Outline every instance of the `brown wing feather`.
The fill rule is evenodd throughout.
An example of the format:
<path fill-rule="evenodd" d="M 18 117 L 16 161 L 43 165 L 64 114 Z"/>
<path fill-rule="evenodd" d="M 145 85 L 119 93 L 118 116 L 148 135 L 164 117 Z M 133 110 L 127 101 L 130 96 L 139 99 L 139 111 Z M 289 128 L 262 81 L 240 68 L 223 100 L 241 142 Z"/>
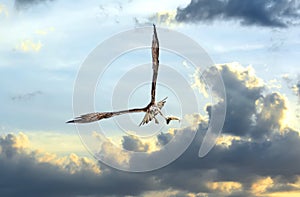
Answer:
<path fill-rule="evenodd" d="M 87 123 L 97 121 L 103 119 L 109 118 L 113 116 L 113 113 L 111 112 L 104 112 L 100 113 L 97 112 L 93 113 L 85 114 L 75 118 L 75 119 L 65 122 L 68 123 Z"/>
<path fill-rule="evenodd" d="M 156 85 L 157 78 L 158 74 L 159 60 L 159 43 L 158 39 L 155 25 L 153 23 L 154 31 L 152 43 L 152 62 L 153 76 L 152 80 L 151 97 L 151 104 L 153 104 L 155 103 Z"/>
<path fill-rule="evenodd" d="M 136 109 L 122 110 L 124 111 L 110 112 L 97 112 L 86 114 L 80 116 L 75 118 L 75 119 L 65 122 L 67 123 L 88 123 L 104 119 L 111 118 L 111 117 L 128 113 L 146 112 L 146 108 L 134 108 Z"/>

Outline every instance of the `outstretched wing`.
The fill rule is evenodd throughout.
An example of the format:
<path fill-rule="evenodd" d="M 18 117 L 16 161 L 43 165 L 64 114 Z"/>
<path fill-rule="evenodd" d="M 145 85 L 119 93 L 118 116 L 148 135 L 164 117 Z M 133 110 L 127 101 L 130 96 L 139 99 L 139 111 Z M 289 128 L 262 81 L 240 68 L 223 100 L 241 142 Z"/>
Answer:
<path fill-rule="evenodd" d="M 153 23 L 154 31 L 152 43 L 152 62 L 153 76 L 152 80 L 151 97 L 151 104 L 153 104 L 155 103 L 156 85 L 157 78 L 158 74 L 159 60 L 159 43 L 158 39 L 155 25 Z"/>
<path fill-rule="evenodd" d="M 146 112 L 146 108 L 134 108 L 136 109 L 122 110 L 124 111 L 110 112 L 97 112 L 86 114 L 80 116 L 75 118 L 75 119 L 65 122 L 67 123 L 88 123 L 104 119 L 111 118 L 111 117 L 128 113 Z"/>

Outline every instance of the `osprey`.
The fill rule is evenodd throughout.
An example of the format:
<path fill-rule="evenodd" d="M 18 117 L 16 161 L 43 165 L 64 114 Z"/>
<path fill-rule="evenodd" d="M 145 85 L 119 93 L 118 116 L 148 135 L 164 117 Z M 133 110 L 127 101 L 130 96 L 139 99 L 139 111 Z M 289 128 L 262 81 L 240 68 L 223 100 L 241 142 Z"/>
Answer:
<path fill-rule="evenodd" d="M 166 102 L 167 97 L 162 100 L 158 102 L 155 102 L 156 92 L 156 85 L 158 73 L 159 63 L 159 43 L 158 39 L 155 25 L 153 24 L 154 31 L 152 43 L 152 68 L 153 72 L 151 92 L 151 100 L 149 104 L 145 107 L 143 108 L 135 108 L 131 109 L 112 112 L 96 112 L 82 115 L 72 120 L 65 122 L 68 123 L 87 123 L 96 121 L 113 117 L 114 116 L 130 113 L 145 112 L 145 115 L 139 126 L 146 124 L 153 120 L 154 120 L 157 125 L 159 123 L 156 117 L 158 114 L 162 116 L 166 121 L 167 124 L 169 124 L 171 120 L 176 120 L 180 121 L 181 120 L 177 117 L 171 116 L 165 117 L 161 111 L 161 110 Z"/>

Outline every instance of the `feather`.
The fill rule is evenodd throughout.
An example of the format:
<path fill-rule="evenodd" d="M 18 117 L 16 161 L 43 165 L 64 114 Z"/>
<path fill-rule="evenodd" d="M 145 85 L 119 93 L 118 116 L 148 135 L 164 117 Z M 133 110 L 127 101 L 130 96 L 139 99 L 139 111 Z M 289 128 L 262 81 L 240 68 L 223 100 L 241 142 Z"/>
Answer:
<path fill-rule="evenodd" d="M 166 118 L 166 123 L 169 124 L 171 120 L 178 120 L 180 123 L 180 119 L 177 117 L 171 116 Z"/>

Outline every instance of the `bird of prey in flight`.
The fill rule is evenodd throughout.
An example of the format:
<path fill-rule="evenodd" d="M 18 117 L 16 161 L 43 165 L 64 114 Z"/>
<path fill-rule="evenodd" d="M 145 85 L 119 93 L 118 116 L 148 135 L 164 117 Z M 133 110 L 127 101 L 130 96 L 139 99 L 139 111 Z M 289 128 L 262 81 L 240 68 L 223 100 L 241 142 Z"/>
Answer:
<path fill-rule="evenodd" d="M 154 120 L 157 125 L 159 123 L 156 117 L 158 114 L 162 116 L 166 121 L 167 124 L 169 124 L 171 120 L 176 120 L 180 121 L 179 117 L 169 116 L 168 117 L 164 116 L 161 110 L 166 102 L 167 97 L 162 100 L 158 102 L 155 102 L 156 92 L 156 85 L 158 73 L 159 63 L 159 43 L 158 39 L 155 25 L 153 24 L 154 31 L 153 35 L 152 46 L 152 68 L 153 72 L 151 92 L 151 100 L 149 104 L 145 107 L 143 108 L 135 108 L 126 110 L 111 112 L 96 112 L 82 115 L 72 120 L 65 122 L 68 123 L 87 123 L 96 121 L 113 117 L 119 115 L 130 113 L 145 112 L 145 115 L 139 126 L 146 124 L 153 120 Z"/>

